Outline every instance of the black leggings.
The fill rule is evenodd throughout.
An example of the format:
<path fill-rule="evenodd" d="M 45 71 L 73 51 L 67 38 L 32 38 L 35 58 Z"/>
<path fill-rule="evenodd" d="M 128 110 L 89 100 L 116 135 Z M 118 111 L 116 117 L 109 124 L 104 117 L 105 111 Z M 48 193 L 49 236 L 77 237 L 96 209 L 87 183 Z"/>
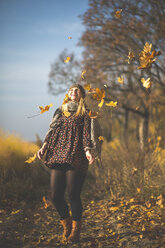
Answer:
<path fill-rule="evenodd" d="M 81 192 L 84 182 L 86 175 L 86 174 L 80 171 L 73 169 L 75 168 L 62 169 L 58 168 L 60 169 L 51 169 L 50 185 L 51 189 L 51 195 L 53 203 L 56 209 L 60 216 L 61 220 L 64 219 L 68 218 L 70 216 L 68 207 L 66 202 L 64 198 L 65 190 L 67 187 L 68 196 L 71 207 L 72 215 L 73 220 L 78 221 L 80 221 L 82 216 L 82 205 L 80 197 Z"/>

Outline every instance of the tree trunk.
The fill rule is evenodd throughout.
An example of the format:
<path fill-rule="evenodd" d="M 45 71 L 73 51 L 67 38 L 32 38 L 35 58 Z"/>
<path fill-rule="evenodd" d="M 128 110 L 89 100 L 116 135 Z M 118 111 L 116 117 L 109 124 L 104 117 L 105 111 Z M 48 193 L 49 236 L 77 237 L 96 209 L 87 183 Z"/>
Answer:
<path fill-rule="evenodd" d="M 128 141 L 128 125 L 129 111 L 128 109 L 125 109 L 125 119 L 124 126 L 123 135 L 124 141 L 127 145 Z"/>
<path fill-rule="evenodd" d="M 149 118 L 149 113 L 147 110 L 143 119 L 142 117 L 139 124 L 139 136 L 140 146 L 141 150 L 143 150 L 147 143 L 148 136 L 148 132 Z"/>

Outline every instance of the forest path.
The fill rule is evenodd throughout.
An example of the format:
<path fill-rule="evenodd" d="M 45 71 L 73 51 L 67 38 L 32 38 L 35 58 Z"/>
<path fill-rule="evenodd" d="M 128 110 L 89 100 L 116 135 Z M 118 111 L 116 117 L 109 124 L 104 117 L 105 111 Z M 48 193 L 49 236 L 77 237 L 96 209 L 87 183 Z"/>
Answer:
<path fill-rule="evenodd" d="M 82 223 L 82 229 L 80 241 L 78 244 L 68 244 L 61 238 L 62 228 L 59 222 L 59 218 L 54 208 L 50 203 L 46 209 L 42 201 L 38 206 L 27 206 L 23 201 L 19 208 L 12 209 L 8 210 L 1 208 L 0 213 L 0 247 L 7 248 L 25 248 L 42 247 L 46 248 L 57 247 L 76 247 L 93 248 L 97 247 L 112 248 L 122 247 L 129 248 L 158 248 L 165 247 L 165 207 L 153 198 L 150 202 L 144 203 L 136 202 L 135 199 L 123 200 L 125 199 L 113 200 L 106 199 L 100 200 L 90 200 L 87 196 L 82 198 L 84 209 Z"/>

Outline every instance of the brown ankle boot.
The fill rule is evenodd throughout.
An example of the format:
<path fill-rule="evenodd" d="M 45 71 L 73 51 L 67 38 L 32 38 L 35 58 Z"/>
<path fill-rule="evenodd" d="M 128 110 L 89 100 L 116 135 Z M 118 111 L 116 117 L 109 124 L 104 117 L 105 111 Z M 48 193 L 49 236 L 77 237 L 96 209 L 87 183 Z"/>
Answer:
<path fill-rule="evenodd" d="M 60 221 L 63 227 L 63 236 L 67 238 L 70 234 L 72 229 L 72 221 L 71 217 L 67 217 L 69 218 L 61 220 Z"/>
<path fill-rule="evenodd" d="M 72 224 L 72 229 L 71 233 L 68 238 L 68 241 L 71 242 L 78 242 L 80 238 L 81 225 L 81 221 L 74 221 L 73 219 Z"/>

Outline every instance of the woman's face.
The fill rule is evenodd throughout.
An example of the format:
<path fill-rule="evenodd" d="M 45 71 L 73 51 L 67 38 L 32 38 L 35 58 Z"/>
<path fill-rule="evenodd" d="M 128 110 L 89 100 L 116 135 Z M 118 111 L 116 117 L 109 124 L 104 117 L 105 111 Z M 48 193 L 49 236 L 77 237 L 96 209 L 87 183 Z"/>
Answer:
<path fill-rule="evenodd" d="M 81 92 L 80 89 L 76 88 L 71 88 L 69 91 L 68 95 L 70 100 L 73 101 L 79 101 L 82 95 L 81 96 Z"/>

